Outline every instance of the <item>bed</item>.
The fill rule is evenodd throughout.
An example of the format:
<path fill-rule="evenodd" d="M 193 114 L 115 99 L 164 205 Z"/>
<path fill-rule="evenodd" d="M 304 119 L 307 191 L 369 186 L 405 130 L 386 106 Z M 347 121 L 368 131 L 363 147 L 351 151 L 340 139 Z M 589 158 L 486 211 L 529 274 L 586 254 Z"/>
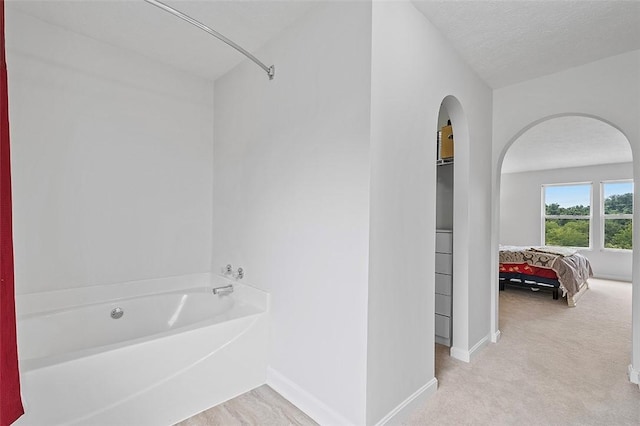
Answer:
<path fill-rule="evenodd" d="M 552 292 L 553 299 L 557 299 L 560 291 L 570 307 L 575 307 L 578 300 L 588 288 L 588 278 L 593 276 L 592 268 L 587 258 L 580 254 L 574 249 L 562 247 L 540 246 L 500 246 L 499 259 L 499 276 L 500 290 L 504 290 L 506 286 L 513 286 L 529 288 L 536 291 L 541 290 L 548 290 Z"/>

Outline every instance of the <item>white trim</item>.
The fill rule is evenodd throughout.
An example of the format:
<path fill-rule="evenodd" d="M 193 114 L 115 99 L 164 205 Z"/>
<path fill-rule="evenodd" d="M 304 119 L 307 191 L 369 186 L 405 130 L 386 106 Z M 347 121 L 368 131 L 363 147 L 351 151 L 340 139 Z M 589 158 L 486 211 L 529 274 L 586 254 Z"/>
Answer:
<path fill-rule="evenodd" d="M 452 346 L 450 349 L 450 356 L 456 359 L 466 362 L 470 362 L 469 352 Z"/>
<path fill-rule="evenodd" d="M 501 338 L 501 332 L 502 331 L 498 330 L 496 332 L 491 335 L 491 342 L 494 343 L 498 343 Z"/>
<path fill-rule="evenodd" d="M 627 282 L 631 284 L 632 280 L 632 276 L 615 275 L 607 274 L 598 274 L 596 275 L 594 274 L 593 278 L 596 279 L 610 280 L 617 281 Z"/>
<path fill-rule="evenodd" d="M 633 203 L 632 206 L 632 214 L 605 214 L 605 185 L 609 184 L 626 183 L 631 183 L 632 204 L 634 201 L 634 179 L 619 179 L 621 180 L 600 181 L 600 230 L 599 228 L 600 236 L 600 245 L 599 249 L 602 251 L 623 252 L 631 252 L 633 249 L 625 249 L 609 248 L 605 247 L 605 228 L 606 220 L 611 219 L 627 219 L 633 221 Z M 618 196 L 622 194 L 614 194 Z"/>
<path fill-rule="evenodd" d="M 640 371 L 633 368 L 633 365 L 630 364 L 628 367 L 628 375 L 630 382 L 636 384 L 640 386 Z"/>
<path fill-rule="evenodd" d="M 589 220 L 588 243 L 589 243 L 588 247 L 571 247 L 576 249 L 589 250 L 593 249 L 593 237 L 594 209 L 593 202 L 594 196 L 593 191 L 594 181 L 589 181 L 585 182 L 541 184 L 541 230 L 541 241 L 543 245 L 547 245 L 546 238 L 546 219 L 564 219 Z M 589 215 L 546 215 L 546 187 L 567 187 L 569 186 L 589 186 Z"/>
<path fill-rule="evenodd" d="M 295 383 L 276 370 L 269 366 L 267 369 L 267 384 L 286 399 L 318 423 L 322 425 L 353 425 L 353 422 L 348 420 L 311 394 Z"/>
<path fill-rule="evenodd" d="M 416 408 L 420 406 L 433 394 L 437 391 L 438 383 L 437 379 L 434 377 L 395 408 L 379 421 L 377 422 L 375 426 L 391 425 L 399 425 L 405 423 Z"/>
<path fill-rule="evenodd" d="M 477 343 L 468 351 L 459 348 L 451 347 L 450 352 L 450 356 L 454 358 L 468 363 L 477 355 L 478 351 L 488 344 L 490 340 L 490 334 L 484 337 Z"/>
<path fill-rule="evenodd" d="M 449 338 L 445 338 L 437 335 L 435 335 L 435 343 L 437 343 L 448 347 L 452 344 L 451 343 Z"/>

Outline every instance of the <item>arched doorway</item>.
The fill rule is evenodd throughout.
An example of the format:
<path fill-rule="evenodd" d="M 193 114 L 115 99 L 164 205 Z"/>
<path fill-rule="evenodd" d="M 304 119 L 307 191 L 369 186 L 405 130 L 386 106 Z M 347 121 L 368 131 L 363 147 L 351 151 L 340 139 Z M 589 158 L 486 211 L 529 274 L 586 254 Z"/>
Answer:
<path fill-rule="evenodd" d="M 628 237 L 630 241 L 631 229 L 630 218 L 637 219 L 638 212 L 628 215 L 611 215 L 606 201 L 625 194 L 632 198 L 633 191 L 634 173 L 632 150 L 628 138 L 614 125 L 599 117 L 582 114 L 560 114 L 540 119 L 528 125 L 511 138 L 498 159 L 497 187 L 500 197 L 499 243 L 503 244 L 524 245 L 545 245 L 545 239 L 550 239 L 545 202 L 546 193 L 544 185 L 567 187 L 571 185 L 579 185 L 590 189 L 590 202 L 591 210 L 584 251 L 593 263 L 595 277 L 633 281 L 633 254 L 622 241 L 610 241 L 615 232 L 609 232 L 616 227 L 607 226 L 617 220 L 628 220 Z M 544 165 L 538 164 L 544 152 L 553 155 Z M 510 203 L 516 205 L 521 212 L 506 207 Z M 499 300 L 496 279 L 495 286 L 495 303 Z M 500 317 L 496 309 L 496 325 Z M 520 221 L 520 227 L 514 224 Z"/>
<path fill-rule="evenodd" d="M 469 127 L 463 107 L 456 97 L 449 95 L 444 98 L 439 109 L 439 118 L 437 131 L 450 124 L 453 135 L 453 156 L 444 161 L 436 155 L 436 171 L 438 185 L 442 185 L 436 192 L 437 203 L 436 210 L 436 228 L 450 232 L 449 237 L 445 236 L 450 242 L 450 268 L 453 272 L 449 278 L 451 283 L 450 294 L 450 313 L 449 324 L 450 336 L 447 354 L 454 358 L 467 362 L 471 360 L 469 312 L 469 237 L 470 233 L 468 217 L 469 213 L 469 168 L 470 164 L 469 151 Z M 443 238 L 440 234 L 439 239 Z"/>

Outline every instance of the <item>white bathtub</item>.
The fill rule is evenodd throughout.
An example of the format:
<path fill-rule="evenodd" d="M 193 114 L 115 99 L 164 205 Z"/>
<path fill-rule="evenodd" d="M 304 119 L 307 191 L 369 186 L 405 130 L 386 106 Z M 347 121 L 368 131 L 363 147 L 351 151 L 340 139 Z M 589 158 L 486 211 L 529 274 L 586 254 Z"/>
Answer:
<path fill-rule="evenodd" d="M 60 424 L 113 425 L 170 425 L 265 383 L 269 300 L 267 294 L 244 284 L 233 282 L 235 292 L 228 295 L 214 295 L 210 289 L 232 283 L 221 277 L 200 274 L 181 277 L 17 296 L 19 357 L 25 414 L 14 425 L 55 425 Z M 110 314 L 117 307 L 124 312 L 119 319 L 112 318 Z"/>

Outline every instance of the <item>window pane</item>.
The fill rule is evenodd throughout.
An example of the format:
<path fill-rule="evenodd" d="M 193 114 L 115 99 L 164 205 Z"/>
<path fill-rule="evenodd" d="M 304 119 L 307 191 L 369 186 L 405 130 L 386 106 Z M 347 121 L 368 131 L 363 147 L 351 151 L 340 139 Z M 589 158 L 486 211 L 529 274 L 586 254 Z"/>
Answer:
<path fill-rule="evenodd" d="M 573 215 L 590 216 L 591 184 L 581 184 L 580 185 L 544 186 L 545 212 L 546 215 Z"/>
<path fill-rule="evenodd" d="M 545 245 L 549 245 L 573 247 L 589 247 L 589 229 L 590 221 L 587 219 L 545 219 Z"/>
<path fill-rule="evenodd" d="M 623 249 L 632 249 L 632 219 L 605 219 L 604 248 Z"/>
<path fill-rule="evenodd" d="M 617 182 L 615 183 L 603 183 L 604 207 L 604 214 L 633 214 L 633 186 L 632 182 Z"/>

